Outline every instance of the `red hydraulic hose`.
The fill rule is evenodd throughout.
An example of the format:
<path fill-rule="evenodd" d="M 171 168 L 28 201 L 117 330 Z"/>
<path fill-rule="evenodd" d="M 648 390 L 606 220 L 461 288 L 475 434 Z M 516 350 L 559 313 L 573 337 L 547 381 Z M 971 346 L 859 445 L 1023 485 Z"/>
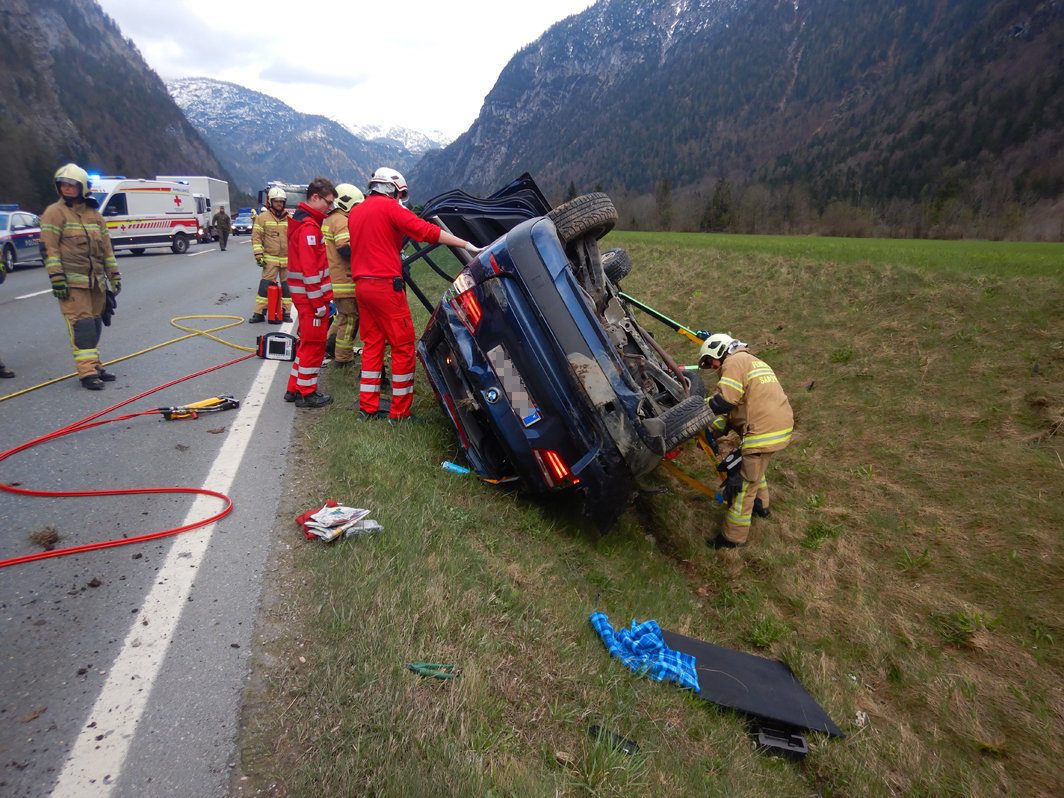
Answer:
<path fill-rule="evenodd" d="M 125 538 L 86 544 L 0 560 L 0 568 L 43 559 L 148 541 L 174 535 L 211 524 L 229 514 L 233 508 L 232 500 L 224 494 L 204 489 L 172 487 L 138 488 L 91 491 L 42 491 L 25 489 L 0 483 L 0 490 L 19 495 L 54 498 L 59 497 L 92 497 L 143 494 L 182 493 L 210 496 L 225 502 L 225 507 L 221 511 L 205 519 L 176 528 Z M 62 428 L 0 453 L 0 462 L 19 452 L 66 435 L 116 421 L 121 421 L 144 415 L 161 414 L 161 410 L 155 409 L 138 412 L 100 421 L 96 419 L 134 401 L 181 382 L 242 361 L 254 356 L 254 352 L 235 359 L 174 380 L 146 391 Z"/>

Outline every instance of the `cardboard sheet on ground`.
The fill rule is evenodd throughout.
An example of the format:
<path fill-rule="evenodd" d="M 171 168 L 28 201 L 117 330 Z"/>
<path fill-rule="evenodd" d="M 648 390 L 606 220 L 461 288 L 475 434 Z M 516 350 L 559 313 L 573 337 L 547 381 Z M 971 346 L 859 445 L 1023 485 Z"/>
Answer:
<path fill-rule="evenodd" d="M 780 662 L 725 648 L 662 629 L 662 638 L 669 648 L 695 657 L 700 689 L 698 696 L 712 703 L 735 709 L 760 718 L 839 737 L 845 736 L 797 680 L 787 666 Z"/>

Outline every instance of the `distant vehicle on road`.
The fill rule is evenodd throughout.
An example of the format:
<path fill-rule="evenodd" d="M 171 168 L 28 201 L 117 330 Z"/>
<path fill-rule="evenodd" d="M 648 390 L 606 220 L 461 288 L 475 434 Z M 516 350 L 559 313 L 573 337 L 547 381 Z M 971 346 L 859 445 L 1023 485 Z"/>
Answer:
<path fill-rule="evenodd" d="M 198 240 L 200 226 L 195 198 L 187 185 L 164 181 L 141 179 L 93 177 L 91 191 L 107 224 L 112 246 L 116 251 L 126 249 L 135 254 L 142 254 L 146 248 L 168 246 L 177 254 L 185 254 L 192 242 Z"/>
<path fill-rule="evenodd" d="M 0 209 L 0 257 L 2 257 L 2 268 L 0 268 L 0 284 L 5 278 L 7 273 L 24 264 L 44 264 L 40 249 L 40 233 L 39 218 L 34 214 L 21 210 L 15 204 L 1 204 Z"/>
<path fill-rule="evenodd" d="M 232 235 L 250 234 L 252 229 L 254 218 L 249 212 L 239 214 L 232 220 Z"/>
<path fill-rule="evenodd" d="M 175 182 L 189 187 L 196 198 L 201 227 L 200 240 L 206 242 L 217 240 L 220 236 L 212 224 L 212 220 L 219 207 L 224 207 L 228 213 L 232 214 L 232 208 L 228 182 L 221 179 L 205 176 L 157 175 L 156 180 Z"/>

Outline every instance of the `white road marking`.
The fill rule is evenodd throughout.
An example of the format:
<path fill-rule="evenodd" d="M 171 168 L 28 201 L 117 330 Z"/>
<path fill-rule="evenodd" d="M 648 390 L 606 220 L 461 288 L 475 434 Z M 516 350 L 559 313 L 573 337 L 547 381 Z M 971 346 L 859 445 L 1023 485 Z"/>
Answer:
<path fill-rule="evenodd" d="M 212 248 L 206 249 L 199 249 L 194 252 L 188 252 L 186 256 L 191 257 L 197 256 L 199 255 L 206 254 L 209 252 L 216 251 Z"/>
<path fill-rule="evenodd" d="M 18 300 L 26 299 L 46 294 L 52 294 L 51 288 L 43 290 L 28 294 L 16 296 L 15 299 Z"/>
<path fill-rule="evenodd" d="M 55 798 L 92 798 L 109 795 L 119 778 L 139 721 L 147 705 L 153 685 L 158 675 L 215 528 L 213 524 L 207 527 L 182 533 L 177 537 L 152 589 L 134 620 L 84 728 L 73 746 L 51 795 Z M 263 407 L 267 391 L 281 361 L 265 359 L 247 395 L 254 399 L 242 403 L 228 435 L 202 487 L 226 494 L 232 485 Z M 183 526 L 219 511 L 219 500 L 208 496 L 198 496 L 182 524 Z"/>

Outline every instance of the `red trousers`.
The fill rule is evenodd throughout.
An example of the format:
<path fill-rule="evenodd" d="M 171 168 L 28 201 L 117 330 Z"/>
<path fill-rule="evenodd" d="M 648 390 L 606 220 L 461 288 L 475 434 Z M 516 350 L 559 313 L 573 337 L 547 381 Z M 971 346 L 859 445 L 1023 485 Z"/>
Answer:
<path fill-rule="evenodd" d="M 385 345 L 390 345 L 392 352 L 392 400 L 390 417 L 398 418 L 410 415 L 412 400 L 415 365 L 415 334 L 405 291 L 396 291 L 390 279 L 357 278 L 356 282 L 360 322 L 360 333 L 363 343 L 360 386 L 360 409 L 368 413 L 376 413 L 379 408 Z"/>
<path fill-rule="evenodd" d="M 288 380 L 287 391 L 309 396 L 316 391 L 321 367 L 325 354 L 329 319 L 327 314 L 320 318 L 315 318 L 313 307 L 307 302 L 296 299 L 294 303 L 298 316 L 298 341 L 294 363 Z"/>

